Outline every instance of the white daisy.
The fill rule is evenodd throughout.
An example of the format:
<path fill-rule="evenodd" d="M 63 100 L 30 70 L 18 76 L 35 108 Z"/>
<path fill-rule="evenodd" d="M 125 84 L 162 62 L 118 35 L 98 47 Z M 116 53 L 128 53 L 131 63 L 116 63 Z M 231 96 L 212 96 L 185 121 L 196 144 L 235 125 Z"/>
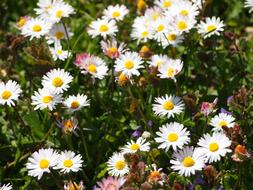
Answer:
<path fill-rule="evenodd" d="M 199 9 L 197 5 L 192 3 L 193 2 L 187 1 L 178 1 L 174 3 L 175 6 L 170 10 L 165 12 L 165 15 L 170 16 L 170 15 L 177 16 L 181 16 L 191 18 L 195 18 L 199 13 Z"/>
<path fill-rule="evenodd" d="M 77 172 L 77 171 L 81 170 L 82 165 L 83 161 L 81 155 L 79 154 L 76 155 L 75 153 L 71 151 L 67 151 L 65 150 L 59 154 L 59 159 L 58 157 L 57 165 L 53 168 L 56 169 L 60 169 L 60 171 L 64 173 L 68 173 L 72 171 L 73 172 Z"/>
<path fill-rule="evenodd" d="M 170 45 L 174 46 L 178 46 L 177 45 L 183 42 L 184 36 L 177 31 L 175 30 L 169 30 L 163 37 L 161 40 L 161 45 L 165 48 Z"/>
<path fill-rule="evenodd" d="M 19 84 L 17 84 L 17 82 L 10 80 L 5 84 L 4 82 L 0 82 L 0 104 L 3 105 L 7 104 L 9 106 L 13 106 L 15 105 L 14 101 L 17 101 L 22 91 Z"/>
<path fill-rule="evenodd" d="M 160 137 L 155 138 L 155 141 L 160 144 L 158 148 L 161 149 L 165 149 L 165 151 L 168 151 L 171 146 L 175 152 L 178 149 L 182 149 L 182 147 L 190 141 L 189 135 L 190 135 L 189 131 L 181 124 L 176 122 L 172 122 L 167 124 L 166 124 L 159 128 L 160 131 L 155 133 Z"/>
<path fill-rule="evenodd" d="M 155 3 L 155 4 L 165 10 L 171 10 L 174 6 L 175 0 L 156 0 Z"/>
<path fill-rule="evenodd" d="M 120 42 L 119 47 L 117 41 L 115 39 L 111 39 L 113 40 L 103 41 L 100 42 L 101 48 L 102 49 L 104 54 L 109 57 L 109 58 L 114 59 L 118 58 L 120 55 L 128 50 L 125 43 L 121 43 Z"/>
<path fill-rule="evenodd" d="M 88 31 L 87 31 L 89 35 L 93 38 L 94 38 L 98 36 L 103 36 L 101 37 L 105 38 L 109 36 L 111 37 L 116 35 L 116 32 L 118 32 L 118 28 L 116 24 L 115 20 L 102 19 L 98 19 L 94 21 L 89 25 Z"/>
<path fill-rule="evenodd" d="M 70 15 L 74 13 L 74 11 L 73 7 L 66 3 L 62 1 L 55 1 L 55 2 L 52 7 L 52 8 L 48 10 L 49 16 L 50 14 L 50 20 L 51 18 L 52 22 L 57 23 L 63 18 L 69 17 Z"/>
<path fill-rule="evenodd" d="M 105 61 L 100 58 L 96 56 L 91 55 L 87 55 L 89 56 L 85 57 L 81 60 L 81 64 L 78 66 L 82 69 L 82 73 L 85 74 L 90 74 L 95 78 L 102 79 L 107 75 L 108 67 L 107 68 Z"/>
<path fill-rule="evenodd" d="M 229 148 L 231 144 L 231 141 L 227 138 L 225 134 L 221 133 L 213 133 L 212 135 L 206 134 L 201 138 L 199 140 L 198 145 L 201 147 L 197 148 L 200 153 L 201 154 L 205 157 L 205 161 L 210 163 L 218 161 L 228 153 L 232 151 Z"/>
<path fill-rule="evenodd" d="M 44 173 L 50 173 L 50 169 L 56 165 L 58 161 L 59 157 L 58 153 L 52 149 L 51 148 L 45 149 L 41 149 L 35 152 L 28 158 L 28 162 L 26 166 L 28 173 L 29 176 L 38 177 L 36 178 L 40 179 Z"/>
<path fill-rule="evenodd" d="M 132 39 L 137 40 L 137 43 L 143 42 L 147 42 L 148 40 L 153 38 L 153 31 L 151 26 L 147 18 L 148 17 L 141 16 L 143 17 L 138 17 L 134 20 L 134 24 L 132 26 L 131 38 L 134 38 Z"/>
<path fill-rule="evenodd" d="M 125 7 L 127 6 L 123 5 L 116 4 L 115 6 L 111 5 L 106 8 L 103 12 L 103 15 L 108 19 L 115 19 L 117 21 L 123 20 L 125 16 L 129 13 L 129 10 Z"/>
<path fill-rule="evenodd" d="M 150 143 L 145 141 L 147 140 L 141 137 L 140 137 L 135 141 L 131 140 L 131 141 L 126 144 L 128 145 L 126 145 L 122 148 L 121 149 L 123 154 L 132 153 L 136 153 L 137 151 L 141 151 L 145 152 L 149 151 L 150 147 Z"/>
<path fill-rule="evenodd" d="M 252 12 L 253 10 L 253 0 L 246 0 L 245 2 L 245 6 L 243 7 L 250 8 L 249 12 Z"/>
<path fill-rule="evenodd" d="M 175 80 L 175 76 L 179 73 L 180 73 L 183 67 L 183 62 L 179 59 L 174 59 L 176 60 L 170 59 L 168 60 L 158 68 L 159 73 L 158 76 L 163 79 L 164 78 L 169 78 Z"/>
<path fill-rule="evenodd" d="M 214 127 L 213 130 L 214 131 L 222 131 L 222 127 L 226 127 L 231 128 L 233 127 L 235 123 L 234 122 L 235 118 L 232 116 L 225 113 L 221 113 L 218 115 L 214 116 L 211 120 L 211 121 L 210 125 Z"/>
<path fill-rule="evenodd" d="M 52 48 L 49 48 L 50 51 L 52 55 L 54 61 L 58 60 L 58 59 L 63 61 L 67 59 L 70 55 L 70 54 L 71 53 L 66 50 L 62 50 L 62 46 L 54 44 L 56 45 Z"/>
<path fill-rule="evenodd" d="M 181 98 L 178 97 L 173 95 L 167 95 L 167 94 L 163 97 L 159 97 L 155 98 L 155 104 L 153 104 L 153 108 L 152 108 L 156 115 L 161 116 L 167 116 L 168 118 L 173 117 L 174 117 L 175 114 L 180 114 L 184 109 L 184 104 L 181 99 Z"/>
<path fill-rule="evenodd" d="M 153 39 L 154 39 L 158 42 L 160 43 L 168 31 L 169 23 L 167 18 L 163 17 L 162 18 L 158 18 L 152 25 L 152 30 L 154 31 L 153 34 Z"/>
<path fill-rule="evenodd" d="M 138 69 L 145 67 L 141 64 L 143 64 L 143 60 L 142 59 L 139 55 L 138 53 L 134 52 L 127 52 L 123 54 L 118 58 L 116 59 L 115 64 L 116 64 L 114 67 L 116 72 L 121 72 L 128 77 L 131 78 L 131 76 L 135 75 L 137 76 L 141 75 Z"/>
<path fill-rule="evenodd" d="M 157 6 L 153 6 L 155 7 L 148 8 L 145 12 L 144 16 L 147 18 L 148 18 L 149 22 L 151 21 L 152 23 L 156 21 L 157 19 L 162 18 L 164 13 L 163 14 L 163 10 L 159 7 Z"/>
<path fill-rule="evenodd" d="M 37 110 L 38 109 L 42 110 L 46 108 L 47 108 L 51 111 L 55 108 L 57 104 L 61 103 L 62 99 L 62 95 L 60 94 L 56 94 L 50 90 L 45 88 L 41 89 L 39 89 L 32 97 L 32 105 L 33 105 L 36 107 L 33 109 Z"/>
<path fill-rule="evenodd" d="M 74 95 L 68 97 L 63 103 L 69 111 L 70 112 L 72 113 L 81 109 L 82 108 L 90 105 L 89 102 L 91 100 L 88 100 L 86 95 L 78 94 L 76 95 L 78 96 L 74 96 Z"/>
<path fill-rule="evenodd" d="M 19 30 L 23 30 L 22 29 L 30 18 L 32 17 L 28 16 L 21 16 L 17 22 L 16 21 L 16 26 Z"/>
<path fill-rule="evenodd" d="M 36 8 L 34 9 L 37 15 L 39 15 L 40 18 L 45 19 L 49 19 L 50 15 L 49 14 L 49 10 L 52 9 L 52 8 L 54 4 L 57 0 L 39 0 L 37 4 L 38 8 Z"/>
<path fill-rule="evenodd" d="M 40 37 L 44 36 L 49 33 L 49 29 L 50 30 L 52 26 L 50 22 L 46 22 L 45 20 L 38 18 L 30 18 L 22 28 L 21 32 L 22 34 L 23 35 L 27 37 L 30 36 L 30 40 L 31 40 L 35 37 L 36 38 L 42 38 Z"/>
<path fill-rule="evenodd" d="M 190 18 L 182 16 L 177 16 L 175 19 L 174 23 L 173 23 L 175 30 L 179 32 L 180 33 L 184 32 L 188 32 L 194 27 L 196 23 L 196 19 L 194 18 Z"/>
<path fill-rule="evenodd" d="M 128 167 L 124 157 L 122 153 L 119 153 L 115 152 L 110 158 L 107 163 L 107 169 L 109 174 L 113 176 L 119 177 L 123 176 L 129 172 L 129 167 Z"/>
<path fill-rule="evenodd" d="M 152 67 L 158 67 L 158 68 L 162 66 L 168 59 L 169 61 L 169 57 L 166 55 L 156 55 L 156 54 L 152 56 L 150 61 L 148 61 L 149 66 Z"/>
<path fill-rule="evenodd" d="M 224 26 L 225 26 L 223 21 L 218 17 L 207 17 L 204 22 L 202 20 L 197 26 L 198 32 L 205 38 L 207 38 L 213 35 L 215 35 L 219 36 L 222 31 L 224 31 Z"/>
<path fill-rule="evenodd" d="M 73 36 L 73 34 L 74 33 L 70 32 L 69 28 L 66 27 L 67 32 L 66 30 L 65 32 L 65 29 L 62 23 L 58 23 L 60 24 L 54 24 L 53 26 L 46 37 L 48 44 L 52 44 L 54 43 L 58 45 L 59 45 L 61 40 L 66 39 L 69 37 L 69 38 Z"/>
<path fill-rule="evenodd" d="M 192 1 L 200 10 L 202 8 L 206 1 L 207 0 L 192 0 Z"/>
<path fill-rule="evenodd" d="M 70 72 L 65 72 L 64 69 L 58 69 L 60 68 L 51 70 L 44 75 L 42 80 L 42 84 L 44 88 L 48 88 L 49 89 L 55 93 L 57 94 L 62 93 L 68 89 L 69 87 L 69 83 L 71 83 L 73 79 L 73 77 L 68 73 Z"/>
<path fill-rule="evenodd" d="M 9 182 L 8 184 L 4 184 L 1 188 L 0 186 L 0 190 L 12 190 L 12 186 Z"/>
<path fill-rule="evenodd" d="M 191 174 L 195 174 L 195 171 L 201 171 L 204 166 L 204 158 L 200 155 L 198 151 L 195 151 L 193 147 L 186 147 L 182 150 L 180 150 L 174 153 L 173 152 L 173 157 L 171 161 L 169 162 L 172 164 L 171 168 L 176 171 L 181 175 L 190 176 Z"/>

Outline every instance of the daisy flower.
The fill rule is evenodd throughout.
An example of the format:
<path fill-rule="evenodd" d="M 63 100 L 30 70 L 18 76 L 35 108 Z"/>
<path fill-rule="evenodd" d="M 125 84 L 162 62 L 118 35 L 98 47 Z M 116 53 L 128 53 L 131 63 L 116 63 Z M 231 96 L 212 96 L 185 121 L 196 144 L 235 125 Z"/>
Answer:
<path fill-rule="evenodd" d="M 105 38 L 109 36 L 111 37 L 116 35 L 116 32 L 118 32 L 118 28 L 116 24 L 115 20 L 110 20 L 103 18 L 105 19 L 98 19 L 90 23 L 88 30 L 88 34 L 93 38 L 97 37 L 98 36 L 103 36 L 101 37 Z"/>
<path fill-rule="evenodd" d="M 246 0 L 245 2 L 245 6 L 243 7 L 250 8 L 249 12 L 252 12 L 253 10 L 253 0 Z"/>
<path fill-rule="evenodd" d="M 158 67 L 158 68 L 162 66 L 168 59 L 169 61 L 169 57 L 166 55 L 156 55 L 156 54 L 152 56 L 150 61 L 148 61 L 149 66 L 152 67 Z"/>
<path fill-rule="evenodd" d="M 157 184 L 157 183 L 161 185 L 162 187 L 165 177 L 166 179 L 166 174 L 162 172 L 162 168 L 157 168 L 156 164 L 152 164 L 152 167 L 150 172 L 148 176 L 148 182 L 153 184 Z"/>
<path fill-rule="evenodd" d="M 101 48 L 104 54 L 109 57 L 109 58 L 114 59 L 118 58 L 120 55 L 126 51 L 127 51 L 126 46 L 126 44 L 124 43 L 120 43 L 118 47 L 118 45 L 116 40 L 114 38 L 113 40 L 103 41 L 100 42 Z"/>
<path fill-rule="evenodd" d="M 135 141 L 131 140 L 131 141 L 126 144 L 128 145 L 126 145 L 122 148 L 121 149 L 123 154 L 132 153 L 136 153 L 137 151 L 141 151 L 145 152 L 149 151 L 150 147 L 150 143 L 145 141 L 147 140 L 141 137 L 140 137 Z"/>
<path fill-rule="evenodd" d="M 16 27 L 20 30 L 24 27 L 27 22 L 31 17 L 27 16 L 21 16 L 17 22 L 16 23 Z"/>
<path fill-rule="evenodd" d="M 81 94 L 77 94 L 76 96 L 73 95 L 68 97 L 63 103 L 66 107 L 67 109 L 68 107 L 69 112 L 72 113 L 81 109 L 82 108 L 90 105 L 89 102 L 91 100 L 88 100 L 86 95 Z"/>
<path fill-rule="evenodd" d="M 53 26 L 46 37 L 47 41 L 48 44 L 52 44 L 54 43 L 58 45 L 59 45 L 61 40 L 66 39 L 69 37 L 69 38 L 73 36 L 73 34 L 74 33 L 70 32 L 69 28 L 66 27 L 66 32 L 65 29 L 62 23 L 58 23 L 60 24 L 54 24 Z"/>
<path fill-rule="evenodd" d="M 160 137 L 155 138 L 155 141 L 160 144 L 158 148 L 161 149 L 165 149 L 165 151 L 168 151 L 171 146 L 175 152 L 178 149 L 182 149 L 182 147 L 190 141 L 189 135 L 190 135 L 189 131 L 181 124 L 176 122 L 172 122 L 167 124 L 166 124 L 159 128 L 159 132 L 156 132 L 156 134 Z"/>
<path fill-rule="evenodd" d="M 165 48 L 170 45 L 174 46 L 178 46 L 177 45 L 183 42 L 184 36 L 177 31 L 175 30 L 169 30 L 163 37 L 161 40 L 161 45 Z"/>
<path fill-rule="evenodd" d="M 64 71 L 64 69 L 61 69 L 57 68 L 59 69 L 54 69 L 46 73 L 47 74 L 43 76 L 42 83 L 43 87 L 46 88 L 50 89 L 52 91 L 57 94 L 62 93 L 68 89 L 69 87 L 69 83 L 72 82 L 73 78 L 69 73 Z"/>
<path fill-rule="evenodd" d="M 172 160 L 169 162 L 173 165 L 171 167 L 174 171 L 178 171 L 179 175 L 190 176 L 191 174 L 195 174 L 195 171 L 201 171 L 204 166 L 204 159 L 198 151 L 194 150 L 194 148 L 192 147 L 186 147 L 182 150 L 180 150 L 174 153 L 173 152 Z"/>
<path fill-rule="evenodd" d="M 160 43 L 162 40 L 164 36 L 168 31 L 169 22 L 167 21 L 168 19 L 164 17 L 160 18 L 158 18 L 152 25 L 152 30 L 154 30 L 153 35 L 154 33 L 153 38 L 154 39 Z"/>
<path fill-rule="evenodd" d="M 4 184 L 1 188 L 0 186 L 0 190 L 12 190 L 12 186 L 9 182 L 8 184 Z"/>
<path fill-rule="evenodd" d="M 77 172 L 81 169 L 83 161 L 81 155 L 79 154 L 76 155 L 75 153 L 71 151 L 66 151 L 66 150 L 62 152 L 61 152 L 58 159 L 57 164 L 54 168 L 55 169 L 60 169 L 60 171 L 64 173 L 68 173 L 72 171 L 73 172 Z"/>
<path fill-rule="evenodd" d="M 0 104 L 3 105 L 7 104 L 9 106 L 13 106 L 15 105 L 14 101 L 17 101 L 22 91 L 19 84 L 17 84 L 17 82 L 10 80 L 5 84 L 4 82 L 0 82 Z"/>
<path fill-rule="evenodd" d="M 214 131 L 222 131 L 222 127 L 226 127 L 231 128 L 233 127 L 235 123 L 234 122 L 235 118 L 232 116 L 225 113 L 221 113 L 218 115 L 214 116 L 211 120 L 211 121 L 210 125 L 214 127 L 213 130 Z"/>
<path fill-rule="evenodd" d="M 62 130 L 65 134 L 74 133 L 76 136 L 77 134 L 75 130 L 78 128 L 78 122 L 76 118 L 72 118 L 70 119 L 65 119 L 61 121 L 57 121 L 57 123 L 56 123 L 58 127 L 62 129 Z"/>
<path fill-rule="evenodd" d="M 192 1 L 200 10 L 202 8 L 206 1 L 207 0 L 192 0 Z"/>
<path fill-rule="evenodd" d="M 213 35 L 215 35 L 219 36 L 222 31 L 224 31 L 224 26 L 225 26 L 223 21 L 218 17 L 207 17 L 204 22 L 202 20 L 197 26 L 198 32 L 205 38 L 207 38 Z"/>
<path fill-rule="evenodd" d="M 178 73 L 180 73 L 183 67 L 183 62 L 179 59 L 172 60 L 174 59 L 170 59 L 168 60 L 163 64 L 159 67 L 158 68 L 159 73 L 158 76 L 163 79 L 165 78 L 169 78 L 170 79 L 176 80 L 175 77 Z"/>
<path fill-rule="evenodd" d="M 85 75 L 89 73 L 90 74 L 95 78 L 102 79 L 107 75 L 108 67 L 107 68 L 105 61 L 100 58 L 99 57 L 84 53 L 83 53 L 76 55 L 76 57 L 75 64 L 81 69 L 83 74 L 85 74 Z"/>
<path fill-rule="evenodd" d="M 120 177 L 119 178 L 117 177 L 108 176 L 107 178 L 103 178 L 100 182 L 97 182 L 97 184 L 94 188 L 93 190 L 113 190 L 113 189 L 117 190 L 121 189 L 121 188 L 124 184 L 126 180 L 124 178 Z"/>
<path fill-rule="evenodd" d="M 138 41 L 136 42 L 138 43 L 143 42 L 147 42 L 148 40 L 153 38 L 153 33 L 152 28 L 149 23 L 147 18 L 143 16 L 142 17 L 138 17 L 134 20 L 134 24 L 132 26 L 131 38 Z"/>
<path fill-rule="evenodd" d="M 169 15 L 178 16 L 182 16 L 188 18 L 194 18 L 199 14 L 199 10 L 198 6 L 189 1 L 178 1 L 173 4 L 175 5 L 170 11 L 166 11 L 165 14 L 166 15 L 171 16 Z"/>
<path fill-rule="evenodd" d="M 33 109 L 38 110 L 36 109 L 44 110 L 42 109 L 48 108 L 51 112 L 54 108 L 55 110 L 56 105 L 62 102 L 62 95 L 60 94 L 56 94 L 50 90 L 45 88 L 41 89 L 39 89 L 32 97 L 32 105 L 33 105 L 36 107 Z"/>
<path fill-rule="evenodd" d="M 174 117 L 175 114 L 180 114 L 184 109 L 184 104 L 181 99 L 181 98 L 178 97 L 173 95 L 167 95 L 167 94 L 163 97 L 159 97 L 155 98 L 155 104 L 153 104 L 153 111 L 154 111 L 156 115 L 161 116 L 167 116 L 168 118 L 173 117 Z"/>
<path fill-rule="evenodd" d="M 63 18 L 69 17 L 72 13 L 73 15 L 74 11 L 73 7 L 66 3 L 62 1 L 55 1 L 55 2 L 52 7 L 52 8 L 48 10 L 48 14 L 50 15 L 50 20 L 51 18 L 52 22 L 56 23 L 61 22 L 59 21 Z"/>
<path fill-rule="evenodd" d="M 27 20 L 26 24 L 22 27 L 21 33 L 26 37 L 30 36 L 30 40 L 31 40 L 35 37 L 36 38 L 40 38 L 45 35 L 48 34 L 52 26 L 50 22 L 46 22 L 45 20 L 38 18 L 32 18 L 28 20 Z"/>
<path fill-rule="evenodd" d="M 156 6 L 153 7 L 149 8 L 145 11 L 144 17 L 145 15 L 146 19 L 147 17 L 149 21 L 154 22 L 158 19 L 163 17 L 163 13 L 164 14 L 162 9 L 160 7 Z"/>
<path fill-rule="evenodd" d="M 64 190 L 84 190 L 85 188 L 82 181 L 78 184 L 74 182 L 70 181 L 64 185 Z"/>
<path fill-rule="evenodd" d="M 108 167 L 107 169 L 109 174 L 113 176 L 119 177 L 123 176 L 129 172 L 129 167 L 128 167 L 124 157 L 122 153 L 118 153 L 116 152 L 111 156 L 113 157 L 110 157 L 107 163 L 107 167 Z"/>
<path fill-rule="evenodd" d="M 114 6 L 111 5 L 109 6 L 103 11 L 103 16 L 104 14 L 105 18 L 110 19 L 115 19 L 117 21 L 123 20 L 125 16 L 129 13 L 129 11 L 126 7 L 125 5 L 121 5 L 117 4 Z"/>
<path fill-rule="evenodd" d="M 50 51 L 52 55 L 54 61 L 58 60 L 58 59 L 62 61 L 66 60 L 70 55 L 70 54 L 71 53 L 66 50 L 62 50 L 62 46 L 59 45 L 55 45 L 53 48 L 49 48 Z"/>
<path fill-rule="evenodd" d="M 181 16 L 177 16 L 175 19 L 174 24 L 175 30 L 179 32 L 180 33 L 184 32 L 188 32 L 194 27 L 196 23 L 196 19 L 194 18 L 189 18 Z"/>
<path fill-rule="evenodd" d="M 36 8 L 34 9 L 37 15 L 39 15 L 40 18 L 45 19 L 49 19 L 50 15 L 49 14 L 49 10 L 52 9 L 52 8 L 54 4 L 57 0 L 39 0 L 37 4 L 38 8 Z"/>
<path fill-rule="evenodd" d="M 160 7 L 164 10 L 171 10 L 174 6 L 174 4 L 175 0 L 156 0 L 155 3 L 156 5 Z"/>
<path fill-rule="evenodd" d="M 208 134 L 205 134 L 203 137 L 199 139 L 198 145 L 201 147 L 197 148 L 201 155 L 202 154 L 205 158 L 205 162 L 211 163 L 214 162 L 218 161 L 228 153 L 232 151 L 229 148 L 231 144 L 231 141 L 227 138 L 225 134 L 221 133 L 213 133 L 212 135 Z"/>
<path fill-rule="evenodd" d="M 140 73 L 138 69 L 143 68 L 143 61 L 139 55 L 138 53 L 134 52 L 127 52 L 123 54 L 118 58 L 116 59 L 115 63 L 116 63 L 114 67 L 116 72 L 121 72 L 126 75 L 128 76 L 126 77 L 132 78 L 130 77 L 134 75 L 139 76 L 140 74 Z"/>
<path fill-rule="evenodd" d="M 28 162 L 26 166 L 28 173 L 29 176 L 37 177 L 38 179 L 39 180 L 45 172 L 46 173 L 50 173 L 50 169 L 56 165 L 58 161 L 59 157 L 58 153 L 56 152 L 52 149 L 51 148 L 45 149 L 41 149 L 35 152 L 28 158 Z"/>

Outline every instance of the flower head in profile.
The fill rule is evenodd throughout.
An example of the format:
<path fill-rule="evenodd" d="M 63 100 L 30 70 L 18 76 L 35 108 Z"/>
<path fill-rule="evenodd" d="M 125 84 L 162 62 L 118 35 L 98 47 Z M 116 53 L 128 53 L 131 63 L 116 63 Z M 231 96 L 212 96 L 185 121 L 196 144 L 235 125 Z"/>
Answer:
<path fill-rule="evenodd" d="M 70 181 L 64 185 L 64 190 L 84 190 L 85 188 L 82 181 L 81 180 L 79 184 L 78 184 L 74 182 Z"/>
<path fill-rule="evenodd" d="M 127 51 L 126 46 L 126 44 L 122 43 L 119 44 L 119 47 L 116 40 L 114 38 L 113 40 L 103 41 L 100 42 L 103 53 L 107 56 L 112 59 L 116 59 L 117 58 L 123 53 L 126 51 Z"/>
<path fill-rule="evenodd" d="M 222 128 L 224 127 L 231 128 L 233 127 L 235 123 L 234 122 L 235 118 L 232 116 L 225 113 L 221 113 L 217 115 L 212 118 L 211 121 L 210 125 L 214 127 L 213 130 L 214 131 L 220 131 L 224 130 Z"/>
<path fill-rule="evenodd" d="M 157 183 L 161 185 L 163 185 L 164 179 L 164 178 L 166 175 L 166 174 L 162 172 L 162 168 L 156 168 L 158 167 L 154 164 L 152 164 L 152 167 L 150 172 L 149 173 L 148 178 L 148 182 L 152 184 L 157 184 Z"/>
<path fill-rule="evenodd" d="M 124 185 L 125 181 L 126 180 L 122 177 L 116 177 L 108 176 L 107 178 L 103 178 L 101 181 L 97 182 L 96 186 L 92 189 L 95 190 L 118 190 Z"/>
<path fill-rule="evenodd" d="M 173 95 L 167 95 L 167 94 L 164 96 L 155 98 L 155 104 L 153 104 L 153 108 L 152 108 L 156 115 L 161 116 L 167 116 L 168 118 L 173 117 L 177 114 L 180 114 L 184 109 L 184 104 L 181 99 L 181 98 L 178 97 Z"/>
<path fill-rule="evenodd" d="M 163 78 L 167 78 L 171 79 L 176 80 L 175 76 L 179 74 L 181 71 L 183 67 L 183 62 L 179 59 L 174 59 L 176 60 L 170 59 L 167 60 L 167 61 L 158 68 L 159 73 L 158 76 L 163 79 Z"/>
<path fill-rule="evenodd" d="M 57 126 L 60 127 L 65 134 L 74 133 L 76 136 L 77 134 L 75 130 L 78 128 L 78 122 L 76 118 L 72 118 L 70 119 L 65 119 L 61 121 L 57 121 Z"/>
<path fill-rule="evenodd" d="M 43 148 L 35 152 L 28 158 L 28 162 L 26 166 L 28 173 L 29 176 L 37 177 L 39 180 L 43 175 L 45 173 L 50 173 L 50 171 L 58 162 L 59 156 L 57 152 L 50 148 L 46 149 L 43 149 Z"/>
<path fill-rule="evenodd" d="M 13 106 L 15 105 L 14 101 L 17 101 L 19 97 L 22 92 L 22 91 L 19 84 L 17 84 L 17 82 L 10 80 L 6 82 L 8 83 L 0 82 L 0 104 L 3 105 L 7 104 L 9 106 Z"/>
<path fill-rule="evenodd" d="M 121 177 L 123 176 L 129 172 L 129 168 L 125 160 L 123 153 L 119 153 L 115 152 L 109 159 L 107 163 L 107 168 L 108 172 L 110 175 L 118 177 L 118 176 Z"/>
<path fill-rule="evenodd" d="M 251 12 L 253 11 L 253 0 L 246 0 L 245 3 L 244 7 L 251 9 L 248 11 Z"/>
<path fill-rule="evenodd" d="M 211 113 L 215 111 L 215 107 L 218 101 L 218 98 L 216 98 L 213 102 L 209 103 L 211 102 L 202 102 L 200 112 L 206 116 L 206 117 Z"/>
<path fill-rule="evenodd" d="M 104 17 L 108 19 L 115 19 L 117 21 L 123 20 L 125 16 L 129 13 L 129 10 L 125 7 L 127 6 L 123 5 L 116 4 L 115 6 L 111 5 L 106 8 L 103 12 Z"/>
<path fill-rule="evenodd" d="M 158 55 L 156 54 L 152 56 L 150 61 L 148 61 L 149 66 L 151 67 L 155 67 L 160 68 L 168 59 L 169 61 L 169 57 L 166 55 Z"/>
<path fill-rule="evenodd" d="M 185 148 L 174 153 L 173 152 L 172 160 L 169 162 L 172 164 L 171 168 L 179 173 L 180 175 L 189 176 L 192 174 L 195 174 L 196 171 L 201 171 L 204 166 L 204 159 L 201 154 L 192 147 L 185 147 Z"/>
<path fill-rule="evenodd" d="M 200 24 L 198 24 L 197 28 L 199 33 L 205 38 L 207 38 L 213 35 L 215 35 L 219 36 L 222 31 L 224 31 L 224 27 L 225 25 L 223 21 L 218 17 L 212 17 L 210 18 L 208 17 L 204 20 L 206 21 L 201 21 Z"/>
<path fill-rule="evenodd" d="M 96 36 L 100 36 L 104 38 L 111 36 L 110 37 L 117 35 L 116 34 L 117 31 L 118 33 L 118 28 L 116 24 L 115 20 L 110 20 L 103 18 L 105 19 L 98 19 L 90 23 L 88 30 L 88 34 L 93 38 L 98 37 Z"/>
<path fill-rule="evenodd" d="M 25 25 L 27 22 L 31 17 L 29 16 L 21 16 L 16 23 L 16 27 L 21 30 Z"/>
<path fill-rule="evenodd" d="M 131 141 L 126 144 L 128 145 L 125 145 L 125 146 L 121 148 L 123 154 L 132 153 L 136 153 L 137 151 L 141 151 L 145 152 L 149 151 L 150 147 L 150 143 L 145 141 L 147 140 L 141 137 L 140 137 L 135 141 L 131 140 Z"/>

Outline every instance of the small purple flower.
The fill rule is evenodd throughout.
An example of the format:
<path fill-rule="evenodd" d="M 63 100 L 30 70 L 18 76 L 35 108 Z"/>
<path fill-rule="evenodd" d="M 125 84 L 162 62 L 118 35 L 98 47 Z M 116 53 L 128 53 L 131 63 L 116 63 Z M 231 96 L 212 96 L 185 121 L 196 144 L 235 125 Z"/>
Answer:
<path fill-rule="evenodd" d="M 149 120 L 147 124 L 150 128 L 151 127 L 153 126 L 153 121 L 151 120 Z"/>
<path fill-rule="evenodd" d="M 132 134 L 133 137 L 140 137 L 141 136 L 141 132 L 139 130 L 135 130 Z"/>
<path fill-rule="evenodd" d="M 220 112 L 223 113 L 225 113 L 229 115 L 232 115 L 232 113 L 223 108 L 221 108 Z"/>
<path fill-rule="evenodd" d="M 234 97 L 233 96 L 229 96 L 227 99 L 227 105 L 228 105 L 233 101 Z"/>
<path fill-rule="evenodd" d="M 203 102 L 201 105 L 201 107 L 200 112 L 204 114 L 206 117 L 211 113 L 213 112 L 216 105 L 218 101 L 218 98 L 215 98 L 215 99 L 212 103 L 208 102 Z"/>

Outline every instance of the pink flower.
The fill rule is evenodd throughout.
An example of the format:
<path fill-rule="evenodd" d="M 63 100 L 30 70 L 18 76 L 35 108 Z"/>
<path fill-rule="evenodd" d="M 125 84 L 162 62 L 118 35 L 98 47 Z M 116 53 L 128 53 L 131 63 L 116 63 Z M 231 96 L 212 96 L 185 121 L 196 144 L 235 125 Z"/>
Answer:
<path fill-rule="evenodd" d="M 213 112 L 218 100 L 217 97 L 212 103 L 208 102 L 203 102 L 201 105 L 201 111 L 200 109 L 201 113 L 203 113 L 206 117 L 212 112 Z"/>
<path fill-rule="evenodd" d="M 117 45 L 117 41 L 115 40 L 109 41 L 109 40 L 107 41 L 101 41 L 101 47 L 103 51 L 103 53 L 107 56 L 112 59 L 116 59 L 117 58 L 123 53 L 126 51 L 127 51 L 126 46 L 126 44 L 122 43 L 121 42 L 119 46 Z"/>
<path fill-rule="evenodd" d="M 125 179 L 124 178 L 120 178 L 114 177 L 109 176 L 109 177 L 101 179 L 103 180 L 99 182 L 97 182 L 97 186 L 95 186 L 93 190 L 119 190 L 121 186 L 125 183 Z"/>
<path fill-rule="evenodd" d="M 75 61 L 74 62 L 75 65 L 81 68 L 85 66 L 82 64 L 86 61 L 85 60 L 91 57 L 91 55 L 87 53 L 79 53 L 81 54 L 77 54 L 76 57 Z"/>

